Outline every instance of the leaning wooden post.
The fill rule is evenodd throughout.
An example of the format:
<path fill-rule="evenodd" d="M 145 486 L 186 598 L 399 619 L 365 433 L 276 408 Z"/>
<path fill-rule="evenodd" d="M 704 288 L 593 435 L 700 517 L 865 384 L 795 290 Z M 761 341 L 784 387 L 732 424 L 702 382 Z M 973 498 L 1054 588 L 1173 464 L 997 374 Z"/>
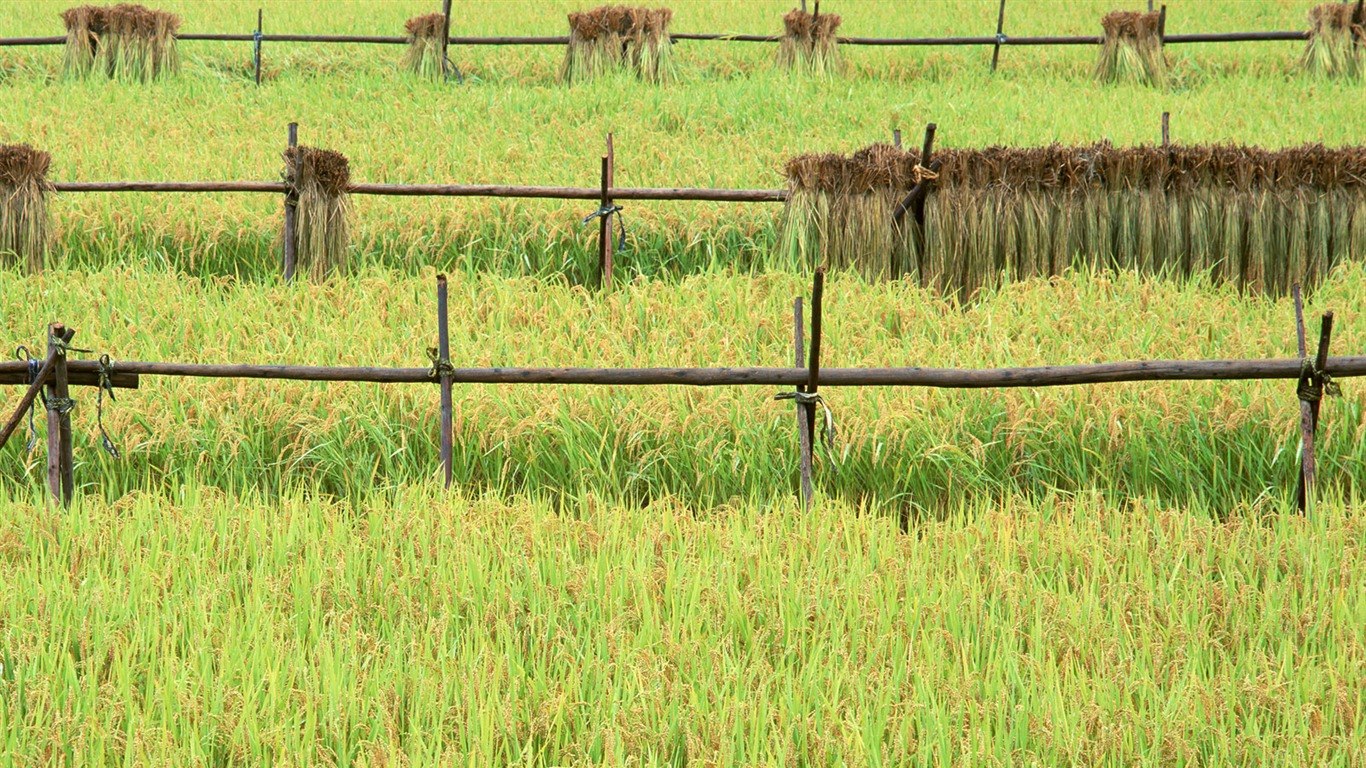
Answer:
<path fill-rule="evenodd" d="M 438 361 L 436 368 L 440 377 L 441 419 L 440 425 L 441 435 L 441 459 L 444 475 L 444 487 L 449 488 L 453 478 L 453 425 L 452 402 L 452 378 L 450 364 L 447 279 L 443 273 L 437 276 L 438 346 Z"/>
<path fill-rule="evenodd" d="M 928 123 L 925 130 L 920 167 L 927 170 L 931 168 L 931 158 L 937 125 L 936 123 Z M 922 192 L 912 203 L 916 223 L 920 226 L 923 233 L 924 217 L 924 202 L 926 195 Z"/>
<path fill-rule="evenodd" d="M 993 52 L 991 64 L 991 73 L 997 70 L 1000 48 L 1004 39 L 1003 29 L 1005 5 L 1006 0 L 1000 0 L 998 15 L 998 22 L 996 32 L 996 40 L 993 48 Z"/>
<path fill-rule="evenodd" d="M 452 0 L 443 0 L 443 32 L 441 48 L 441 64 L 443 81 L 448 80 L 450 72 L 448 54 L 448 49 L 450 34 L 450 24 Z"/>
<path fill-rule="evenodd" d="M 254 57 L 255 79 L 255 85 L 259 86 L 261 79 L 261 63 L 262 45 L 263 27 L 262 23 L 263 19 L 263 13 L 262 9 L 258 8 L 258 22 L 254 37 Z"/>
<path fill-rule="evenodd" d="M 806 409 L 807 434 L 809 439 L 808 451 L 804 461 L 811 463 L 813 459 L 815 436 L 816 404 L 815 397 L 818 393 L 820 356 L 822 332 L 822 309 L 823 287 L 826 269 L 822 266 L 816 269 L 813 282 L 810 352 L 808 370 L 808 379 L 806 385 L 807 401 L 804 405 Z"/>
<path fill-rule="evenodd" d="M 613 235 L 609 211 L 613 205 L 610 195 L 614 172 L 614 154 L 612 134 L 607 135 L 607 153 L 601 157 L 601 188 L 599 218 L 599 264 L 600 286 L 603 290 L 609 289 L 612 283 L 612 241 Z"/>
<path fill-rule="evenodd" d="M 290 180 L 285 191 L 284 210 L 284 230 L 283 275 L 286 282 L 292 281 L 296 268 L 296 258 L 297 194 L 294 184 L 297 180 L 294 174 L 287 174 Z M 292 150 L 298 147 L 298 127 L 296 122 L 289 122 L 288 127 L 288 148 Z M 287 166 L 298 158 L 291 157 L 287 162 Z"/>
<path fill-rule="evenodd" d="M 1294 288 L 1297 328 L 1297 340 L 1302 362 L 1302 371 L 1297 383 L 1297 396 L 1300 402 L 1301 447 L 1301 466 L 1296 485 L 1296 497 L 1297 507 L 1302 513 L 1308 511 L 1315 497 L 1316 475 L 1316 441 L 1320 407 L 1325 385 L 1323 373 L 1327 365 L 1333 322 L 1333 312 L 1327 312 L 1322 316 L 1319 342 L 1313 366 L 1308 365 L 1306 342 L 1301 300 L 1298 284 Z"/>
<path fill-rule="evenodd" d="M 796 412 L 799 442 L 800 485 L 804 508 L 809 508 L 813 497 L 812 474 L 812 439 L 805 406 L 798 400 Z M 799 295 L 794 301 L 794 359 L 796 368 L 805 368 L 804 335 L 802 304 L 802 299 Z M 797 393 L 804 393 L 808 390 L 805 385 L 798 384 Z"/>
<path fill-rule="evenodd" d="M 49 325 L 48 354 L 55 362 L 46 388 L 48 455 L 47 470 L 49 490 L 54 501 L 64 506 L 69 505 L 74 495 L 74 472 L 72 458 L 72 435 L 70 417 L 72 405 L 69 391 L 66 346 L 74 336 L 74 331 L 57 322 Z"/>

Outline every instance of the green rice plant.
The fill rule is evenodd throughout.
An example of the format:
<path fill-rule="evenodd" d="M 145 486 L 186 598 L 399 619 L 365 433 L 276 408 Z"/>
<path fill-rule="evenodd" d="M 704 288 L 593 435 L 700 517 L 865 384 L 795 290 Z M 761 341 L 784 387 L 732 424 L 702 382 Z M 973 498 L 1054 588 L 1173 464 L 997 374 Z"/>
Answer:
<path fill-rule="evenodd" d="M 1102 83 L 1135 83 L 1160 87 L 1167 82 L 1167 65 L 1159 32 L 1160 13 L 1149 13 L 1116 11 L 1108 14 L 1102 19 L 1104 36 L 1094 73 L 1095 78 Z"/>
<path fill-rule="evenodd" d="M 403 68 L 423 79 L 443 81 L 446 71 L 443 54 L 446 31 L 446 19 L 443 14 L 435 13 L 410 18 L 405 23 L 405 28 L 408 38 L 408 46 L 404 55 L 402 64 Z"/>
<path fill-rule="evenodd" d="M 642 81 L 653 84 L 662 84 L 676 79 L 677 74 L 668 27 L 672 18 L 672 11 L 667 8 L 654 9 L 620 6 L 604 6 L 592 10 L 569 13 L 570 38 L 560 73 L 562 81 L 569 83 L 581 82 L 618 71 L 630 71 Z"/>
<path fill-rule="evenodd" d="M 37 272 L 43 268 L 46 250 L 48 221 L 47 196 L 50 189 L 46 176 L 51 160 L 50 154 L 25 145 L 0 145 L 0 268 L 18 265 L 28 272 Z"/>
<path fill-rule="evenodd" d="M 299 146 L 282 153 L 286 164 L 284 179 L 296 200 L 295 245 L 300 268 L 314 281 L 321 281 L 336 273 L 343 273 L 348 269 L 349 231 L 347 219 L 349 208 L 347 191 L 350 183 L 348 159 L 336 151 Z"/>
<path fill-rule="evenodd" d="M 843 72 L 844 63 L 839 50 L 837 32 L 842 20 L 840 15 L 830 14 L 812 14 L 800 9 L 793 9 L 783 16 L 784 32 L 781 38 L 777 55 L 777 64 L 780 69 L 822 76 L 836 75 Z"/>
<path fill-rule="evenodd" d="M 1332 78 L 1360 79 L 1363 73 L 1362 48 L 1366 43 L 1366 13 L 1361 2 L 1334 2 L 1318 5 L 1309 12 L 1310 34 L 1306 49 L 1301 60 L 1301 67 L 1312 74 Z"/>

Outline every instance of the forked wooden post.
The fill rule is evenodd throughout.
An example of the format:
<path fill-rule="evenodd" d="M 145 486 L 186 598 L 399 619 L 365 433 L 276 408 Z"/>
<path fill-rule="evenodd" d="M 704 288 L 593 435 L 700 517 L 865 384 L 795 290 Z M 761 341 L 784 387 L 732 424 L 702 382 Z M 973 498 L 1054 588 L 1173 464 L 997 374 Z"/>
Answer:
<path fill-rule="evenodd" d="M 805 406 L 799 402 L 796 409 L 799 443 L 800 486 L 804 507 L 809 508 L 813 497 L 812 474 L 812 440 Z M 798 296 L 794 300 L 794 360 L 796 369 L 805 367 L 804 334 L 802 297 Z M 804 393 L 808 390 L 803 383 L 796 386 L 797 393 Z"/>
<path fill-rule="evenodd" d="M 71 406 L 65 345 L 74 337 L 74 331 L 57 322 L 49 325 L 48 355 L 54 360 L 52 373 L 46 386 L 48 459 L 47 464 L 48 487 L 54 502 L 64 506 L 69 505 L 74 495 L 74 473 L 72 457 L 72 435 L 70 417 Z"/>
<path fill-rule="evenodd" d="M 607 136 L 607 152 L 601 157 L 601 188 L 599 218 L 599 264 L 600 286 L 603 290 L 610 289 L 612 283 L 613 253 L 612 241 L 613 237 L 611 217 L 607 212 L 613 205 L 610 195 L 614 172 L 614 152 L 612 135 L 610 132 Z"/>
<path fill-rule="evenodd" d="M 1005 6 L 1006 0 L 1000 0 L 998 15 L 998 22 L 996 30 L 996 41 L 993 47 L 993 52 L 991 64 L 991 72 L 995 72 L 997 69 L 1001 44 L 1004 36 L 1003 30 Z"/>
<path fill-rule="evenodd" d="M 262 49 L 263 19 L 263 13 L 262 9 L 258 8 L 258 21 L 254 39 L 254 55 L 255 85 L 259 86 L 261 79 L 261 59 Z"/>
<path fill-rule="evenodd" d="M 1303 371 L 1297 382 L 1297 396 L 1300 402 L 1301 447 L 1301 465 L 1296 484 L 1296 507 L 1303 513 L 1309 511 L 1315 497 L 1317 468 L 1316 463 L 1316 442 L 1320 408 L 1324 387 L 1323 372 L 1327 365 L 1333 322 L 1333 312 L 1325 312 L 1321 319 L 1320 336 L 1313 367 Z M 1301 299 L 1298 284 L 1294 290 L 1298 347 L 1302 360 L 1306 360 L 1307 347 Z"/>
<path fill-rule="evenodd" d="M 284 229 L 283 274 L 286 282 L 292 281 L 295 273 L 297 256 L 296 249 L 295 233 L 297 224 L 297 193 L 292 185 L 287 185 L 285 190 L 284 207 Z M 292 150 L 298 146 L 298 126 L 296 122 L 289 122 L 288 127 L 288 148 Z"/>
<path fill-rule="evenodd" d="M 443 0 L 443 30 L 441 50 L 441 60 L 440 64 L 442 69 L 443 81 L 448 80 L 450 71 L 448 64 L 448 49 L 450 34 L 450 23 L 452 0 Z"/>
<path fill-rule="evenodd" d="M 447 279 L 443 273 L 437 276 L 438 346 L 438 371 L 440 375 L 440 402 L 441 406 L 440 429 L 440 443 L 441 459 L 444 476 L 444 487 L 449 488 L 453 478 L 453 433 L 452 378 L 449 368 L 450 351 L 449 346 L 448 297 Z"/>

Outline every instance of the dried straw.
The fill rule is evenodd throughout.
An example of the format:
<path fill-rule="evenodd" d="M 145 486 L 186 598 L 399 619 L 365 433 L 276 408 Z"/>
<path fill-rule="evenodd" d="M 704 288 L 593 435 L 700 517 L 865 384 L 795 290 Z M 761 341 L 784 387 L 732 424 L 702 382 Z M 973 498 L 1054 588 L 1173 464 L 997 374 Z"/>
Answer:
<path fill-rule="evenodd" d="M 1319 5 L 1309 12 L 1310 37 L 1300 64 L 1304 69 L 1315 74 L 1333 78 L 1359 79 L 1363 75 L 1362 48 L 1366 43 L 1366 9 L 1360 2 L 1352 3 L 1331 3 Z"/>
<path fill-rule="evenodd" d="M 676 71 L 668 28 L 672 18 L 672 10 L 665 8 L 650 9 L 620 6 L 605 6 L 587 11 L 570 13 L 568 17 L 571 33 L 561 72 L 562 79 L 568 82 L 583 81 L 615 71 L 629 70 L 648 83 L 666 83 L 676 78 Z"/>
<path fill-rule="evenodd" d="M 347 267 L 349 233 L 347 223 L 349 204 L 347 193 L 350 187 L 349 162 L 343 154 L 334 151 L 303 146 L 287 149 L 283 154 L 286 166 L 284 178 L 296 197 L 295 244 L 301 270 L 307 272 L 311 280 L 320 281 L 332 273 L 344 273 Z"/>
<path fill-rule="evenodd" d="M 1117 11 L 1107 14 L 1103 19 L 1104 38 L 1094 75 L 1101 82 L 1130 82 L 1158 86 L 1164 85 L 1167 78 L 1167 66 L 1159 33 L 1160 13 L 1150 13 Z"/>
<path fill-rule="evenodd" d="M 1157 275 L 1201 276 L 1249 291 L 1283 295 L 1295 281 L 1312 287 L 1340 262 L 1366 259 L 1366 146 L 1331 149 L 1315 144 L 1275 151 L 1232 145 L 1118 148 L 1104 143 L 1081 147 L 951 149 L 938 152 L 939 176 L 926 201 L 923 227 L 908 216 L 902 229 L 892 229 L 890 211 L 915 183 L 918 156 L 878 144 L 852 156 L 810 155 L 793 159 L 786 168 L 791 193 L 782 233 L 788 253 L 812 263 L 854 269 L 871 278 L 910 276 L 924 285 L 963 298 L 1000 281 L 1057 275 L 1074 266 L 1122 269 Z"/>
<path fill-rule="evenodd" d="M 837 43 L 837 32 L 842 20 L 839 15 L 831 14 L 814 15 L 799 9 L 793 9 L 783 17 L 784 31 L 778 51 L 777 63 L 780 68 L 820 75 L 833 75 L 842 71 L 843 63 Z"/>
<path fill-rule="evenodd" d="M 0 266 L 8 267 L 19 264 L 32 273 L 43 269 L 46 246 L 47 215 L 46 196 L 51 187 L 45 178 L 51 162 L 50 154 L 22 143 L 21 145 L 0 145 Z"/>
<path fill-rule="evenodd" d="M 175 14 L 146 8 L 139 5 L 120 4 L 112 7 L 83 6 L 67 10 L 61 15 L 67 30 L 64 69 L 69 76 L 84 77 L 99 71 L 112 79 L 146 82 L 167 76 L 180 70 L 176 37 L 181 21 Z"/>
<path fill-rule="evenodd" d="M 446 32 L 444 14 L 435 13 L 410 18 L 405 24 L 409 45 L 403 59 L 403 65 L 405 69 L 426 79 L 442 80 L 445 74 L 442 46 Z"/>

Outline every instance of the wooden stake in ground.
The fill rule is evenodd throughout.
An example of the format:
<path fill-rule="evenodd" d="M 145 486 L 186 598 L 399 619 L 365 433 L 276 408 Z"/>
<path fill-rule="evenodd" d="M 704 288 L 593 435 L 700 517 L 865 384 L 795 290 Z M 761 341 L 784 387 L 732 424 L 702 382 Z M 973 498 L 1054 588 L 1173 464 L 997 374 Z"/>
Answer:
<path fill-rule="evenodd" d="M 254 55 L 255 85 L 259 86 L 261 78 L 261 62 L 263 31 L 262 27 L 263 17 L 263 13 L 262 9 L 258 8 L 258 22 L 254 37 Z"/>
<path fill-rule="evenodd" d="M 448 52 L 450 33 L 450 23 L 452 0 L 443 0 L 443 13 L 444 21 L 442 31 L 440 55 L 441 59 L 440 63 L 443 81 L 448 80 L 450 71 Z"/>
<path fill-rule="evenodd" d="M 1004 39 L 1003 29 L 1005 6 L 1006 0 L 1000 0 L 998 15 L 998 22 L 996 30 L 996 41 L 993 47 L 993 52 L 991 64 L 991 70 L 993 73 L 997 70 L 999 55 L 1001 44 Z"/>
<path fill-rule="evenodd" d="M 808 467 L 813 463 L 813 449 L 815 438 L 816 401 L 819 385 L 819 375 L 822 329 L 822 314 L 823 286 L 826 271 L 824 267 L 820 267 L 814 272 L 811 317 L 811 342 L 805 403 L 806 430 L 808 437 L 808 446 L 805 461 Z"/>
<path fill-rule="evenodd" d="M 284 207 L 284 243 L 282 271 L 286 282 L 292 281 L 295 273 L 297 261 L 295 229 L 296 229 L 297 203 L 298 199 L 297 190 L 287 186 L 285 194 Z M 292 153 L 298 145 L 298 128 L 297 123 L 291 121 L 288 125 L 288 150 Z"/>
<path fill-rule="evenodd" d="M 48 445 L 48 460 L 47 465 L 48 487 L 54 501 L 64 506 L 69 505 L 74 495 L 74 474 L 72 456 L 72 437 L 70 415 L 73 403 L 70 399 L 67 371 L 66 346 L 74 336 L 74 331 L 61 324 L 55 323 L 49 325 L 48 353 L 54 362 L 51 376 L 46 386 Z"/>
<path fill-rule="evenodd" d="M 1302 372 L 1297 384 L 1297 395 L 1300 401 L 1301 451 L 1301 467 L 1296 486 L 1296 499 L 1298 511 L 1307 512 L 1312 503 L 1316 481 L 1316 440 L 1320 406 L 1325 387 L 1324 371 L 1327 366 L 1333 321 L 1333 312 L 1327 312 L 1322 316 L 1319 343 L 1312 368 L 1308 363 L 1306 338 L 1300 289 L 1297 284 L 1293 289 L 1296 319 L 1297 343 L 1302 362 Z"/>
<path fill-rule="evenodd" d="M 448 292 L 446 275 L 440 274 L 437 278 L 438 344 L 438 357 L 434 369 L 440 378 L 441 415 L 440 420 L 440 443 L 441 459 L 444 476 L 444 487 L 449 488 L 453 478 L 453 427 L 452 380 L 449 356 Z"/>
<path fill-rule="evenodd" d="M 796 412 L 799 442 L 800 487 L 804 508 L 809 508 L 813 497 L 812 474 L 812 436 L 810 432 L 806 409 L 798 397 Z M 802 298 L 799 296 L 794 299 L 794 361 L 796 369 L 805 367 L 804 335 Z M 798 395 L 806 393 L 807 387 L 803 384 L 797 384 Z"/>
<path fill-rule="evenodd" d="M 606 154 L 601 157 L 601 185 L 600 208 L 597 214 L 599 221 L 599 264 L 600 286 L 603 290 L 610 289 L 612 282 L 613 254 L 613 233 L 611 221 L 612 210 L 614 206 L 610 194 L 614 172 L 614 151 L 612 134 L 610 132 L 607 136 Z"/>

